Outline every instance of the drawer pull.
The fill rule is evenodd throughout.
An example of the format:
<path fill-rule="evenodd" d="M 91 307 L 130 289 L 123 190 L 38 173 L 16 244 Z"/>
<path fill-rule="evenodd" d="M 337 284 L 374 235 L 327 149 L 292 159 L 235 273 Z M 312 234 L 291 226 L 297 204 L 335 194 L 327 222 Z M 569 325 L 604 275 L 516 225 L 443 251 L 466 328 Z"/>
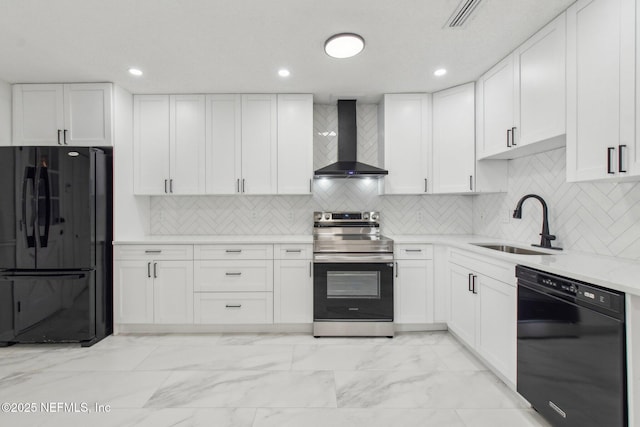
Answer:
<path fill-rule="evenodd" d="M 405 252 L 422 252 L 422 249 L 405 249 Z"/>
<path fill-rule="evenodd" d="M 240 249 L 228 249 L 224 252 L 229 253 L 240 253 L 243 251 Z"/>
<path fill-rule="evenodd" d="M 286 253 L 300 253 L 303 251 L 300 249 L 286 249 Z"/>
<path fill-rule="evenodd" d="M 158 254 L 162 252 L 161 250 L 145 250 L 145 253 L 148 254 Z"/>
<path fill-rule="evenodd" d="M 242 305 L 240 304 L 234 305 L 230 304 L 226 304 L 225 308 L 241 308 Z"/>
<path fill-rule="evenodd" d="M 226 276 L 240 276 L 243 274 L 240 272 L 225 272 Z"/>

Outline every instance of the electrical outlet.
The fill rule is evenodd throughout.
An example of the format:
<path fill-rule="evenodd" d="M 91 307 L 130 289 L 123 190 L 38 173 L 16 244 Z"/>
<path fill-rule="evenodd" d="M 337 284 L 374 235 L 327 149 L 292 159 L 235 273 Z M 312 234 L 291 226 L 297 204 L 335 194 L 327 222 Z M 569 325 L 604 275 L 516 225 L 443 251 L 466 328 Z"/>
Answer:
<path fill-rule="evenodd" d="M 292 212 L 288 212 L 287 214 L 287 218 L 290 223 L 294 222 L 294 213 Z"/>
<path fill-rule="evenodd" d="M 256 221 L 258 218 L 258 212 L 254 210 L 250 212 L 250 219 L 254 221 Z"/>
<path fill-rule="evenodd" d="M 422 222 L 424 219 L 424 215 L 425 215 L 424 211 L 418 211 L 416 217 L 416 218 L 418 222 Z"/>

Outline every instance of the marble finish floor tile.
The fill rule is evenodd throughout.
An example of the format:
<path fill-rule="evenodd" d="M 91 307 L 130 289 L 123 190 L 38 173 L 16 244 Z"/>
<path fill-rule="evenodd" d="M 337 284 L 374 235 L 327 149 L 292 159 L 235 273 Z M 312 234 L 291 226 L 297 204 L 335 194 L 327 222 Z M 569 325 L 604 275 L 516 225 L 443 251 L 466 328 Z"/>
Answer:
<path fill-rule="evenodd" d="M 466 427 L 454 410 L 440 409 L 441 410 L 427 409 L 381 409 L 377 408 L 355 409 L 261 409 L 257 411 L 253 427 L 353 427 L 357 426 L 376 427 Z"/>
<path fill-rule="evenodd" d="M 293 351 L 293 346 L 274 345 L 266 346 L 232 345 L 219 345 L 215 346 L 191 346 L 186 348 L 182 346 L 159 346 L 137 366 L 137 370 L 189 370 L 193 371 L 200 370 L 290 370 Z"/>
<path fill-rule="evenodd" d="M 543 418 L 532 409 L 458 409 L 457 412 L 467 427 L 487 427 L 506 426 L 529 427 L 552 427 Z"/>
<path fill-rule="evenodd" d="M 316 345 L 312 346 L 302 345 L 297 345 L 294 350 L 292 370 L 367 370 L 410 371 L 437 371 L 445 369 L 445 365 L 433 350 L 427 346 L 343 345 Z"/>
<path fill-rule="evenodd" d="M 248 408 L 218 408 L 212 409 L 171 408 L 167 409 L 113 409 L 108 412 L 74 413 L 0 413 L 0 425 L 16 427 L 61 427 L 80 426 L 105 427 L 251 427 L 254 421 L 256 409 Z"/>
<path fill-rule="evenodd" d="M 365 408 L 369 407 L 402 408 L 511 408 L 519 407 L 519 403 L 515 396 L 492 374 L 480 371 L 452 372 L 374 371 L 336 371 L 335 376 L 338 408 Z"/>
<path fill-rule="evenodd" d="M 110 405 L 114 408 L 141 408 L 171 373 L 165 372 L 132 372 L 120 371 L 118 372 L 44 372 L 16 373 L 3 378 L 0 382 L 0 402 L 69 402 L 73 403 L 86 402 L 90 405 L 97 403 Z"/>
<path fill-rule="evenodd" d="M 127 334 L 113 335 L 109 336 L 97 343 L 91 348 L 122 347 L 127 347 L 133 345 L 172 346 L 196 346 L 213 345 L 217 344 L 220 338 L 221 334 L 189 334 L 168 333 L 164 334 Z"/>
<path fill-rule="evenodd" d="M 224 372 L 214 371 L 175 371 L 151 397 L 145 406 L 150 408 L 185 407 L 336 407 L 335 386 L 332 373 L 324 371 L 282 371 L 228 371 Z"/>

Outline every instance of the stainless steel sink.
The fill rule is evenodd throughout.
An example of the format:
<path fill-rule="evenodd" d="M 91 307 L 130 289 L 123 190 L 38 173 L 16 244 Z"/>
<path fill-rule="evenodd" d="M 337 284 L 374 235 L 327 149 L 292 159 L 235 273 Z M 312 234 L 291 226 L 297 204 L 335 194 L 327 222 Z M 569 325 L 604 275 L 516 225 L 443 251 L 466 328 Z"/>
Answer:
<path fill-rule="evenodd" d="M 508 245 L 490 244 L 473 244 L 473 245 L 485 248 L 499 251 L 513 254 L 524 255 L 551 255 L 548 253 L 542 252 L 529 249 L 516 247 Z"/>

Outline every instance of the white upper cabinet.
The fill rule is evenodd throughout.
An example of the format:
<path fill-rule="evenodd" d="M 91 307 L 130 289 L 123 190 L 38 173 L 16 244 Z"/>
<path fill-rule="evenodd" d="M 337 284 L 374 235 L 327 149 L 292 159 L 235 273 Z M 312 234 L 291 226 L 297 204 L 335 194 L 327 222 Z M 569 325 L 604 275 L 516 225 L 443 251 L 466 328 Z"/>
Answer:
<path fill-rule="evenodd" d="M 581 0 L 572 5 L 567 12 L 567 181 L 581 181 L 624 178 L 639 172 L 634 160 L 636 151 L 635 142 L 635 32 L 636 2 L 632 0 Z"/>
<path fill-rule="evenodd" d="M 557 138 L 557 145 L 563 145 L 565 141 L 566 74 L 565 70 L 566 56 L 566 17 L 563 13 L 528 40 L 515 51 L 516 59 L 519 65 L 519 111 L 520 117 L 519 124 L 516 134 L 517 147 L 522 147 L 534 143 Z"/>
<path fill-rule="evenodd" d="M 241 95 L 206 95 L 206 194 L 234 194 L 240 192 L 241 166 Z"/>
<path fill-rule="evenodd" d="M 203 194 L 205 189 L 205 102 L 204 95 L 135 95 L 134 100 L 134 193 L 139 194 L 155 195 L 166 194 Z"/>
<path fill-rule="evenodd" d="M 478 104 L 479 112 L 477 158 L 489 157 L 504 152 L 513 146 L 513 135 L 517 127 L 516 118 L 517 100 L 515 95 L 517 86 L 516 79 L 516 68 L 514 55 L 510 55 L 482 76 L 478 82 Z"/>
<path fill-rule="evenodd" d="M 83 146 L 109 146 L 113 144 L 112 83 L 80 83 L 78 84 L 18 84 L 13 86 L 13 145 L 60 145 Z"/>
<path fill-rule="evenodd" d="M 565 74 L 566 19 L 563 13 L 530 38 L 514 52 L 491 69 L 479 79 L 477 104 L 478 110 L 477 159 L 510 159 L 558 148 L 565 144 Z"/>
<path fill-rule="evenodd" d="M 242 194 L 276 194 L 277 185 L 277 96 L 272 94 L 260 94 L 256 95 L 248 94 L 242 96 L 242 177 L 240 185 Z"/>
<path fill-rule="evenodd" d="M 465 193 L 474 191 L 475 151 L 475 94 L 474 83 L 470 83 L 433 94 L 433 193 Z"/>
<path fill-rule="evenodd" d="M 383 138 L 384 152 L 384 167 L 389 173 L 384 179 L 384 194 L 424 194 L 431 191 L 429 185 L 430 175 L 429 160 L 431 148 L 431 94 L 386 94 L 380 106 L 379 120 L 382 128 L 378 135 Z"/>
<path fill-rule="evenodd" d="M 277 162 L 277 194 L 310 194 L 313 175 L 313 96 L 309 94 L 282 94 L 277 96 L 278 125 Z"/>

